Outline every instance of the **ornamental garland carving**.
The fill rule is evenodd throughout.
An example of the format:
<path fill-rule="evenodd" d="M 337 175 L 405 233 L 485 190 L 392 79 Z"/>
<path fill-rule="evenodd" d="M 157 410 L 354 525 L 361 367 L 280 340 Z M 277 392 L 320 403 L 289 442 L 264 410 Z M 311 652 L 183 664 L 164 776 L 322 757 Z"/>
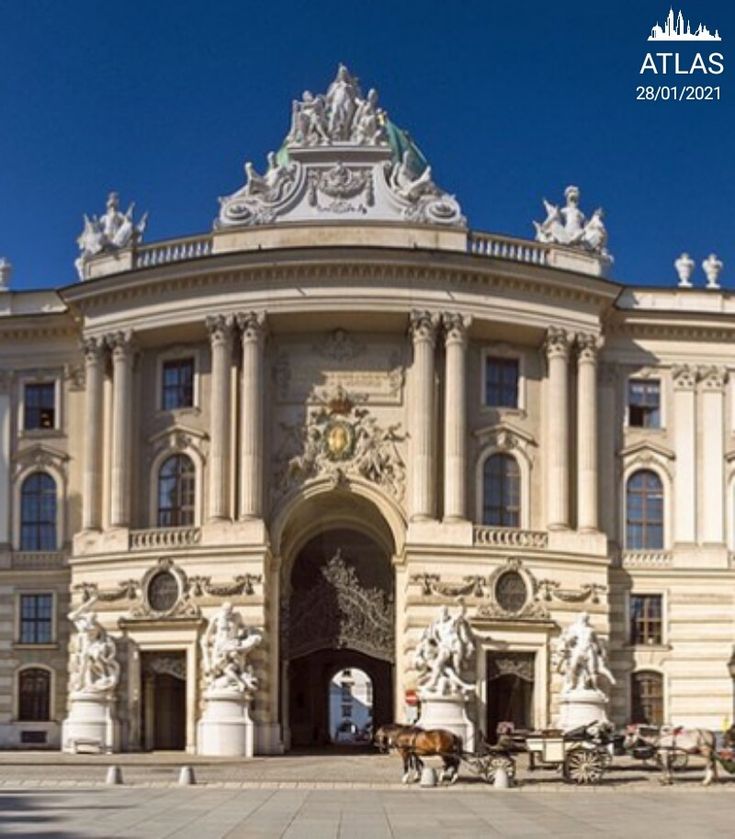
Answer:
<path fill-rule="evenodd" d="M 275 493 L 277 497 L 315 478 L 326 477 L 339 484 L 351 476 L 360 477 L 380 487 L 398 500 L 402 499 L 405 491 L 406 469 L 398 445 L 405 440 L 405 434 L 399 433 L 400 423 L 383 428 L 366 408 L 354 405 L 359 397 L 338 386 L 323 393 L 324 404 L 309 415 L 306 424 L 280 424 L 286 435 L 285 442 L 275 457 Z"/>
<path fill-rule="evenodd" d="M 189 576 L 169 558 L 160 558 L 156 564 L 147 570 L 140 580 L 132 579 L 119 582 L 116 588 L 100 589 L 96 583 L 83 582 L 74 586 L 74 590 L 81 593 L 82 603 L 90 602 L 113 603 L 126 600 L 130 603 L 126 617 L 130 619 L 199 618 L 201 611 L 194 598 L 207 597 L 254 596 L 255 586 L 262 583 L 262 576 L 248 573 L 236 576 L 232 582 L 212 582 L 209 576 Z"/>
<path fill-rule="evenodd" d="M 386 661 L 394 661 L 394 604 L 392 599 L 382 588 L 367 588 L 362 585 L 354 568 L 349 565 L 339 550 L 321 569 L 322 577 L 311 589 L 294 597 L 282 607 L 282 641 L 286 657 L 294 658 L 322 648 L 349 648 Z"/>
<path fill-rule="evenodd" d="M 445 582 L 438 573 L 425 572 L 411 576 L 410 583 L 420 586 L 422 597 L 451 601 L 459 597 L 468 597 L 477 600 L 477 616 L 498 619 L 549 619 L 547 604 L 556 601 L 571 603 L 600 603 L 600 595 L 607 591 L 607 586 L 595 583 L 587 583 L 574 590 L 565 588 L 557 581 L 546 579 L 538 580 L 525 566 L 521 559 L 509 558 L 505 563 L 494 570 L 489 576 L 467 575 L 457 582 Z"/>

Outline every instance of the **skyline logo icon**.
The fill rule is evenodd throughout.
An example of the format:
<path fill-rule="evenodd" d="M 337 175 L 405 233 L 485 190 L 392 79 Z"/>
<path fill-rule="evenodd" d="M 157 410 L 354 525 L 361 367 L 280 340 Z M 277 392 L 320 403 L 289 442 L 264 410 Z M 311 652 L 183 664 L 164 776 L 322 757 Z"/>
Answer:
<path fill-rule="evenodd" d="M 663 27 L 657 22 L 651 31 L 648 41 L 721 41 L 722 39 L 717 29 L 712 33 L 707 26 L 700 22 L 693 32 L 688 18 L 685 23 L 681 9 L 676 16 L 671 6 Z"/>

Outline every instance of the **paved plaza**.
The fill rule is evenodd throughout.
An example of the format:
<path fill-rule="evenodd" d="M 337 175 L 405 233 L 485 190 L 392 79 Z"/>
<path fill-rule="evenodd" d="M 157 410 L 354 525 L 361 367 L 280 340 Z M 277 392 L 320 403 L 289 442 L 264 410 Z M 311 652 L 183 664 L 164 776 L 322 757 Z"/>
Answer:
<path fill-rule="evenodd" d="M 652 831 L 665 830 L 667 839 L 731 836 L 735 803 L 735 780 L 725 776 L 718 785 L 703 790 L 698 766 L 678 775 L 675 787 L 661 787 L 657 773 L 631 761 L 620 761 L 598 788 L 579 788 L 564 784 L 552 770 L 528 773 L 520 766 L 520 786 L 509 791 L 496 790 L 464 773 L 456 786 L 424 790 L 399 784 L 400 767 L 396 757 L 362 753 L 293 755 L 241 761 L 203 759 L 171 752 L 148 755 L 81 756 L 5 752 L 0 755 L 0 834 L 73 839 L 80 837 L 172 837 L 204 839 L 219 837 L 306 837 L 310 839 L 388 837 L 599 836 L 650 837 Z M 198 784 L 180 788 L 177 772 L 185 762 L 193 767 Z M 105 785 L 106 770 L 113 764 L 122 768 L 123 786 Z"/>

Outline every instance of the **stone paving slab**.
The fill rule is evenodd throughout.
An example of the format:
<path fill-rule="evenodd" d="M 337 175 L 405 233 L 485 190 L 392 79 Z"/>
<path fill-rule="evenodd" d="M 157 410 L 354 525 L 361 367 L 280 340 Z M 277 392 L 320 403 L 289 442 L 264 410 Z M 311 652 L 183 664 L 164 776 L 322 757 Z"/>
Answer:
<path fill-rule="evenodd" d="M 140 839 L 252 839 L 278 837 L 297 839 L 400 839 L 499 837 L 617 837 L 650 839 L 653 832 L 665 833 L 667 839 L 722 839 L 733 834 L 733 810 L 735 787 L 730 786 L 727 796 L 699 788 L 682 798 L 669 788 L 650 788 L 633 797 L 620 787 L 604 797 L 589 789 L 575 789 L 575 795 L 558 795 L 556 789 L 528 797 L 516 790 L 500 791 L 486 786 L 464 794 L 457 788 L 407 791 L 283 789 L 240 790 L 206 787 L 159 789 L 135 787 L 90 787 L 82 785 L 75 789 L 51 790 L 21 787 L 0 789 L 0 835 L 5 836 L 29 836 L 56 839 L 89 839 L 103 837 L 127 837 Z"/>

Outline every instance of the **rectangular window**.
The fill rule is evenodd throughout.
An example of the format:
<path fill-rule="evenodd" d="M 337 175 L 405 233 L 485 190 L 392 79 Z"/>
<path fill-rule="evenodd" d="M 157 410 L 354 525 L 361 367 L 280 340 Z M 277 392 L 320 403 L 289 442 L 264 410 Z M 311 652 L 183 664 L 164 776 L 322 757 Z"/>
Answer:
<path fill-rule="evenodd" d="M 662 625 L 662 595 L 631 595 L 630 602 L 630 643 L 636 645 L 659 645 L 663 644 Z"/>
<path fill-rule="evenodd" d="M 352 706 L 350 705 L 342 705 L 342 717 L 345 718 L 351 718 L 352 714 Z"/>
<path fill-rule="evenodd" d="M 661 428 L 660 403 L 660 382 L 656 380 L 648 380 L 630 379 L 628 386 L 628 423 L 630 427 Z"/>
<path fill-rule="evenodd" d="M 485 363 L 485 405 L 493 407 L 502 407 L 517 408 L 519 402 L 518 397 L 519 363 L 517 359 L 513 359 L 487 356 Z"/>
<path fill-rule="evenodd" d="M 193 389 L 194 377 L 194 360 L 189 358 L 164 361 L 162 369 L 162 395 L 161 406 L 163 410 L 172 410 L 185 407 L 192 407 L 194 403 L 194 393 Z"/>
<path fill-rule="evenodd" d="M 24 388 L 24 430 L 51 429 L 56 428 L 56 385 L 52 382 L 27 384 Z"/>
<path fill-rule="evenodd" d="M 19 642 L 23 644 L 48 644 L 53 642 L 53 594 L 25 594 L 20 596 L 20 611 Z"/>

